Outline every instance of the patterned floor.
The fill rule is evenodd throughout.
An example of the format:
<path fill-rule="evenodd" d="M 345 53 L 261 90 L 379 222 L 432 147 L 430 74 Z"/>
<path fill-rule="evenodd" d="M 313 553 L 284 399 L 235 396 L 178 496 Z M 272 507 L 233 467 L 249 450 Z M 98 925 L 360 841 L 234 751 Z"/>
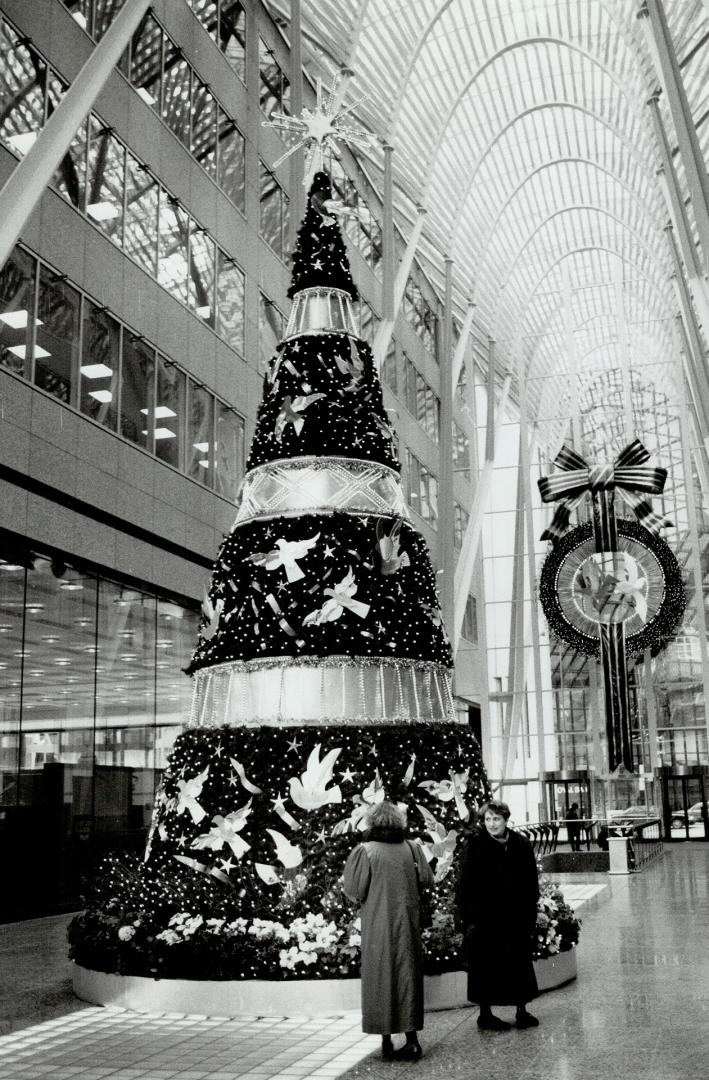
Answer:
<path fill-rule="evenodd" d="M 532 1008 L 541 1021 L 539 1029 L 493 1033 L 478 1031 L 473 1008 L 428 1014 L 422 1035 L 425 1057 L 413 1066 L 380 1061 L 377 1037 L 362 1036 L 358 1013 L 315 1020 L 275 1017 L 227 1018 L 144 1014 L 82 1005 L 71 996 L 63 935 L 66 918 L 0 926 L 0 1032 L 0 1077 L 4 1080 L 232 1080 L 295 1080 L 309 1077 L 366 1080 L 396 1077 L 540 1080 L 709 1080 L 709 844 L 668 846 L 663 858 L 633 877 L 575 876 L 562 887 L 583 921 L 578 981 L 539 997 Z"/>

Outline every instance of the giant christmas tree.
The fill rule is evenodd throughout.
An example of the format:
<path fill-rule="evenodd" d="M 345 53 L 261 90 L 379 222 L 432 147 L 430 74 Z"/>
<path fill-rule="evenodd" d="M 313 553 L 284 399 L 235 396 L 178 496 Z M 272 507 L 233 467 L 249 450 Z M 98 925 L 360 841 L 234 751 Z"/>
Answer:
<path fill-rule="evenodd" d="M 340 892 L 339 880 L 346 856 L 361 835 L 367 805 L 386 797 L 407 805 L 410 828 L 436 866 L 438 916 L 428 942 L 432 968 L 456 965 L 451 897 L 457 853 L 476 804 L 488 794 L 478 746 L 466 726 L 456 723 L 450 686 L 451 659 L 426 543 L 411 523 L 402 493 L 397 457 L 369 347 L 357 334 L 354 310 L 357 295 L 334 210 L 329 178 L 321 171 L 313 180 L 293 262 L 292 307 L 286 334 L 271 362 L 233 529 L 223 542 L 213 571 L 200 637 L 189 669 L 195 680 L 191 717 L 176 743 L 159 789 L 143 864 L 113 858 L 72 930 L 74 956 L 84 965 L 127 972 L 219 978 L 286 977 L 357 974 L 357 917 Z"/>

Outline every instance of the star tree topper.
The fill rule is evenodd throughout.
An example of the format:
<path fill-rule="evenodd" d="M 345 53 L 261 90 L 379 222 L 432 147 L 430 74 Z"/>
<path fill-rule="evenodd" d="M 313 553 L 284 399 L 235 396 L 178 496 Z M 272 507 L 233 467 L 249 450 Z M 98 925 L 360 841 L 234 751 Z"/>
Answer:
<path fill-rule="evenodd" d="M 323 169 L 323 148 L 340 141 L 349 145 L 367 149 L 376 141 L 376 137 L 366 130 L 352 126 L 345 118 L 369 96 L 365 94 L 346 109 L 340 108 L 346 87 L 342 88 L 343 80 L 349 80 L 349 74 L 339 70 L 335 75 L 331 89 L 323 102 L 322 80 L 318 77 L 316 87 L 316 105 L 314 110 L 304 107 L 299 117 L 288 115 L 281 112 L 273 112 L 271 120 L 263 122 L 263 126 L 269 126 L 284 134 L 293 135 L 298 139 L 273 165 L 274 169 L 300 148 L 306 147 L 304 186 L 309 189 L 316 171 Z"/>

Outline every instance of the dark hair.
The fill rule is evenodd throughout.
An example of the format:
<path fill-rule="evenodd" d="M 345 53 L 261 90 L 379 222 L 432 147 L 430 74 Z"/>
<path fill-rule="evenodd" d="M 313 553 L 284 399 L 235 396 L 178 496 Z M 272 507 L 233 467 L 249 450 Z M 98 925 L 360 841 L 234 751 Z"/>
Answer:
<path fill-rule="evenodd" d="M 480 815 L 482 819 L 487 811 L 503 817 L 506 821 L 509 819 L 511 812 L 507 803 L 501 800 L 491 799 L 480 808 Z"/>
<path fill-rule="evenodd" d="M 366 824 L 369 829 L 393 829 L 404 830 L 406 826 L 406 820 L 404 815 L 395 804 L 385 799 L 369 808 L 366 813 Z"/>

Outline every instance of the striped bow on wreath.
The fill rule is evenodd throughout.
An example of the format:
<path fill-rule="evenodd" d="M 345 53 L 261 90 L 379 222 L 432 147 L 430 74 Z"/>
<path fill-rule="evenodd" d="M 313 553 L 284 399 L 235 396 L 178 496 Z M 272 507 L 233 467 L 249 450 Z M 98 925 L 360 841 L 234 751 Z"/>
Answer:
<path fill-rule="evenodd" d="M 651 455 L 638 438 L 621 451 L 614 464 L 590 466 L 577 452 L 564 444 L 553 462 L 562 472 L 538 479 L 538 484 L 543 502 L 560 502 L 550 523 L 540 539 L 558 540 L 568 528 L 571 513 L 588 493 L 596 497 L 605 491 L 610 495 L 616 488 L 644 527 L 656 535 L 661 528 L 672 525 L 670 520 L 654 512 L 648 495 L 658 495 L 663 491 L 667 474 L 666 468 L 645 465 Z M 601 550 L 615 550 L 615 544 L 611 538 L 614 529 L 606 514 L 602 512 L 599 537 Z M 612 498 L 600 499 L 601 505 L 612 509 Z"/>

